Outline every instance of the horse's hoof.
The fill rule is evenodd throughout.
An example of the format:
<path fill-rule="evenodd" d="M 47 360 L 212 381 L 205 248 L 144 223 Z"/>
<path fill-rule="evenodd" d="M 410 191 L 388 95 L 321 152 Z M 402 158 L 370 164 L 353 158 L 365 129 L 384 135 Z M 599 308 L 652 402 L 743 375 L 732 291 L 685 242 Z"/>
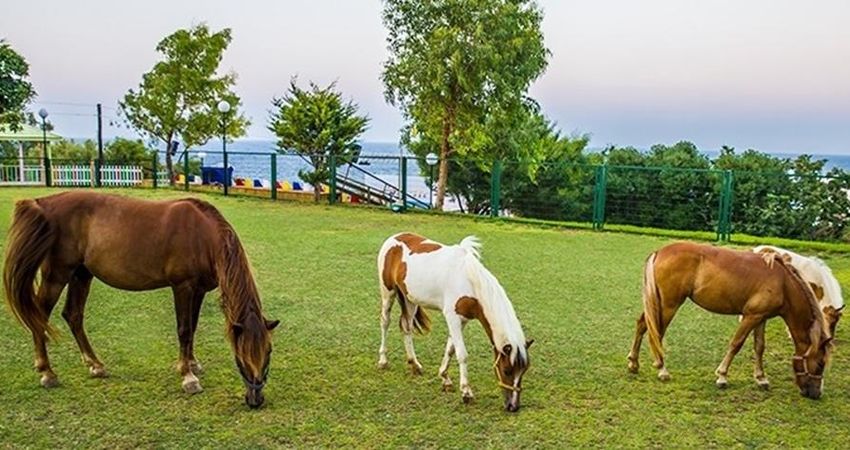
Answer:
<path fill-rule="evenodd" d="M 420 366 L 415 364 L 411 364 L 410 366 L 412 375 L 416 376 L 420 376 L 423 375 L 423 368 Z"/>
<path fill-rule="evenodd" d="M 182 383 L 182 385 L 184 392 L 191 395 L 199 393 L 203 391 L 203 389 L 198 380 L 193 380 Z"/>
<path fill-rule="evenodd" d="M 716 384 L 717 388 L 722 389 L 724 389 L 728 387 L 728 381 L 726 380 L 717 379 Z"/>
<path fill-rule="evenodd" d="M 462 395 L 462 400 L 464 404 L 469 404 L 473 402 L 474 398 L 474 396 L 470 393 L 466 393 Z"/>
<path fill-rule="evenodd" d="M 768 380 L 766 379 L 757 379 L 756 381 L 757 385 L 760 389 L 765 390 L 765 391 L 770 389 L 770 384 Z"/>
<path fill-rule="evenodd" d="M 41 385 L 45 388 L 53 388 L 58 386 L 59 382 L 58 378 L 54 375 L 43 375 L 40 381 Z"/>
<path fill-rule="evenodd" d="M 104 367 L 90 367 L 89 372 L 90 370 L 90 376 L 93 378 L 107 378 L 108 374 Z"/>
<path fill-rule="evenodd" d="M 384 370 L 388 368 L 388 361 L 379 361 L 377 365 L 377 368 L 380 370 Z"/>
<path fill-rule="evenodd" d="M 659 373 L 658 375 L 658 379 L 663 382 L 665 382 L 670 381 L 671 377 L 669 373 Z"/>
<path fill-rule="evenodd" d="M 453 390 L 453 383 L 449 380 L 443 382 L 442 387 L 443 392 L 447 392 L 446 393 L 454 391 Z"/>
<path fill-rule="evenodd" d="M 639 373 L 639 364 L 635 361 L 629 360 L 628 366 L 628 370 L 630 373 L 635 374 Z"/>

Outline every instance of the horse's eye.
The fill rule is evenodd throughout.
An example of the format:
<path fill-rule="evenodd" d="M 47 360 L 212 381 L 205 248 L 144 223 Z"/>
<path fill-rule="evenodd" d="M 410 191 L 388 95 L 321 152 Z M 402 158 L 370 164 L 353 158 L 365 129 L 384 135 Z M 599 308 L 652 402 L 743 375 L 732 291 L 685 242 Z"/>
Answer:
<path fill-rule="evenodd" d="M 503 373 L 507 376 L 509 376 L 511 372 L 509 368 L 508 370 L 507 368 L 503 370 Z"/>

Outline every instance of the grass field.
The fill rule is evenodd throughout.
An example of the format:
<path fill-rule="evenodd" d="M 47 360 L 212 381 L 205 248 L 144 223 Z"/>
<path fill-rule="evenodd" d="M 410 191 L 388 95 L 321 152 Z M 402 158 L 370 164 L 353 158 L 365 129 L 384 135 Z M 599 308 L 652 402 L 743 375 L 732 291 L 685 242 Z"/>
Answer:
<path fill-rule="evenodd" d="M 61 331 L 60 340 L 49 349 L 62 386 L 52 390 L 42 389 L 32 368 L 31 337 L 4 311 L 0 320 L 0 447 L 459 447 L 635 447 L 732 446 L 845 447 L 850 440 L 850 353 L 845 348 L 850 325 L 839 324 L 837 349 L 819 402 L 802 398 L 793 382 L 790 361 L 792 346 L 779 320 L 769 322 L 765 366 L 773 388 L 761 392 L 752 381 L 751 346 L 747 345 L 733 364 L 727 390 L 715 389 L 713 373 L 736 326 L 736 318 L 712 315 L 688 303 L 674 321 L 666 339 L 672 382 L 657 382 L 644 344 L 641 374 L 627 374 L 626 357 L 640 308 L 641 266 L 647 254 L 668 240 L 640 235 L 557 230 L 460 218 L 394 214 L 381 210 L 289 204 L 208 196 L 238 230 L 252 263 L 268 317 L 282 320 L 276 335 L 266 406 L 259 411 L 248 410 L 242 399 L 243 389 L 225 338 L 215 292 L 207 297 L 196 338 L 196 354 L 205 366 L 203 393 L 190 397 L 182 393 L 175 369 L 177 342 L 170 290 L 128 294 L 94 282 L 87 310 L 87 331 L 111 378 L 90 380 L 67 326 L 56 312 L 52 321 Z M 492 372 L 490 347 L 478 323 L 466 328 L 471 383 L 477 397 L 473 404 L 462 405 L 459 393 L 443 394 L 437 373 L 447 329 L 438 315 L 432 333 L 415 341 L 426 375 L 413 378 L 406 367 L 400 333 L 394 325 L 390 334 L 390 369 L 378 372 L 379 308 L 375 255 L 386 236 L 405 229 L 451 244 L 472 233 L 484 242 L 484 262 L 504 284 L 528 336 L 537 340 L 531 351 L 532 365 L 524 380 L 523 409 L 517 414 L 506 413 Z M 14 200 L 56 192 L 45 189 L 1 189 L 0 194 L 0 231 L 4 241 Z M 850 292 L 850 255 L 824 254 L 846 290 Z M 171 198 L 183 195 L 174 191 L 126 190 L 120 193 L 149 198 Z M 456 364 L 449 370 L 456 381 Z"/>

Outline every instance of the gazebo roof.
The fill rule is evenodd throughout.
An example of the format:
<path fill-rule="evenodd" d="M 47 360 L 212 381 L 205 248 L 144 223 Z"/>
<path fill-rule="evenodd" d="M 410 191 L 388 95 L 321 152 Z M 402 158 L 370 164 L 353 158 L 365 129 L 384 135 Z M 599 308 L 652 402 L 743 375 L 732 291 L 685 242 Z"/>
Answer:
<path fill-rule="evenodd" d="M 11 131 L 7 125 L 0 125 L 0 141 L 34 142 L 41 142 L 44 138 L 41 128 L 34 126 L 21 123 L 19 131 Z M 52 142 L 62 140 L 61 136 L 52 132 L 46 132 L 46 140 Z"/>

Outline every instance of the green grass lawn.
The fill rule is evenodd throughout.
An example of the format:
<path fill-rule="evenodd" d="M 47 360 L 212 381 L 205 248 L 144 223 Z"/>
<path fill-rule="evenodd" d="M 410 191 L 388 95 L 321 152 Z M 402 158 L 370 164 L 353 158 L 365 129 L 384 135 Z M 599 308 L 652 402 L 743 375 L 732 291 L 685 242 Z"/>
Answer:
<path fill-rule="evenodd" d="M 850 324 L 839 324 L 837 349 L 819 402 L 802 398 L 793 382 L 790 361 L 792 346 L 779 319 L 769 322 L 766 367 L 773 388 L 761 392 L 752 381 L 751 344 L 742 351 L 731 368 L 729 389 L 716 390 L 713 373 L 737 324 L 736 318 L 712 315 L 687 302 L 673 323 L 666 339 L 672 382 L 658 382 L 644 344 L 641 374 L 627 374 L 626 357 L 640 309 L 641 268 L 646 255 L 670 240 L 631 234 L 544 229 L 526 225 L 414 214 L 402 215 L 375 209 L 319 206 L 206 196 L 232 222 L 248 252 L 268 317 L 283 321 L 277 329 L 266 406 L 258 411 L 248 410 L 242 398 L 243 388 L 225 337 L 216 292 L 207 297 L 196 338 L 196 354 L 204 365 L 203 393 L 190 397 L 182 393 L 174 366 L 178 352 L 173 307 L 169 290 L 133 293 L 118 291 L 95 281 L 88 304 L 86 327 L 95 349 L 112 375 L 107 379 L 90 379 L 58 307 L 52 319 L 62 336 L 49 350 L 62 386 L 52 390 L 41 389 L 33 367 L 30 335 L 5 311 L 0 320 L 0 447 L 421 447 L 555 447 L 738 446 L 845 447 L 850 439 L 850 352 L 845 350 Z M 382 241 L 392 234 L 407 229 L 450 244 L 472 233 L 482 238 L 484 262 L 505 286 L 529 338 L 537 339 L 531 350 L 531 367 L 524 380 L 523 409 L 517 414 L 506 413 L 491 367 L 491 350 L 479 324 L 466 327 L 471 382 L 477 399 L 465 406 L 457 393 L 442 393 L 437 371 L 446 337 L 445 323 L 435 314 L 432 334 L 416 338 L 417 351 L 427 374 L 414 378 L 407 369 L 399 328 L 390 328 L 390 369 L 378 372 L 379 304 L 375 258 Z M 45 195 L 58 189 L 0 189 L 0 232 L 5 239 L 14 200 Z M 850 292 L 850 255 L 824 254 L 846 290 Z M 174 198 L 183 195 L 174 191 L 124 190 L 115 192 L 147 198 Z M 457 366 L 451 365 L 451 375 L 457 382 Z"/>

